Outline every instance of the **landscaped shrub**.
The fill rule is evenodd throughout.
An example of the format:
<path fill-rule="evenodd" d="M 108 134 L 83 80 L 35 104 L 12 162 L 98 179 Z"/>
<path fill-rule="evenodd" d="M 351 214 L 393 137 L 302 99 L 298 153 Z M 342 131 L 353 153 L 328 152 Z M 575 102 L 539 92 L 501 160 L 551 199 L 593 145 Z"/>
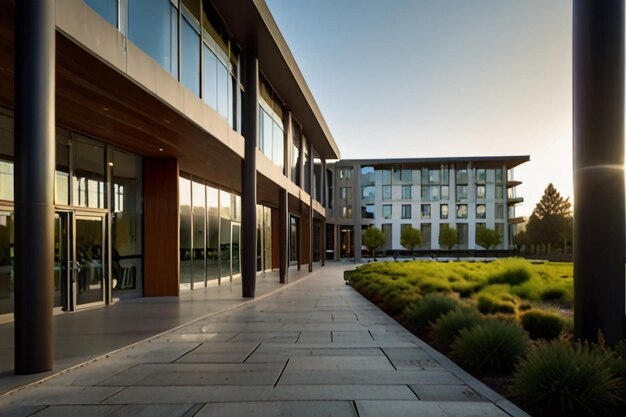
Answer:
<path fill-rule="evenodd" d="M 514 375 L 512 389 L 512 393 L 519 403 L 530 411 L 533 416 L 599 416 L 618 415 L 617 411 L 624 399 L 621 397 L 623 382 L 615 374 L 614 365 L 616 357 L 609 351 L 587 345 L 575 344 L 562 340 L 541 343 L 531 350 L 527 358 L 521 361 Z"/>
<path fill-rule="evenodd" d="M 462 308 L 448 312 L 435 321 L 432 327 L 432 336 L 436 344 L 441 347 L 449 349 L 449 348 L 462 330 L 471 328 L 485 320 L 480 314 L 473 309 Z"/>
<path fill-rule="evenodd" d="M 521 314 L 521 321 L 523 328 L 527 331 L 532 339 L 556 339 L 568 326 L 568 324 L 564 318 L 554 313 L 548 311 L 536 309 L 532 309 Z"/>
<path fill-rule="evenodd" d="M 430 323 L 435 321 L 443 315 L 459 307 L 459 303 L 457 301 L 438 293 L 431 293 L 411 303 L 404 312 L 405 323 L 408 328 L 413 331 L 419 333 L 426 331 Z"/>
<path fill-rule="evenodd" d="M 395 286 L 383 291 L 382 298 L 382 302 L 379 306 L 388 314 L 395 317 L 400 316 L 407 306 L 407 305 L 421 297 L 418 291 L 414 289 L 406 290 L 408 289 L 403 289 L 399 286 Z"/>
<path fill-rule="evenodd" d="M 469 329 L 462 330 L 452 347 L 452 357 L 469 370 L 481 373 L 500 373 L 512 370 L 519 358 L 528 350 L 529 340 L 525 331 L 515 324 L 496 320 L 488 320 Z"/>
<path fill-rule="evenodd" d="M 531 272 L 527 265 L 522 261 L 518 262 L 510 261 L 509 263 L 502 266 L 500 270 L 490 277 L 487 281 L 491 284 L 500 284 L 519 285 L 531 279 Z"/>
<path fill-rule="evenodd" d="M 567 307 L 571 307 L 573 304 L 573 295 L 572 291 L 567 288 L 563 285 L 555 285 L 553 284 L 544 289 L 540 294 L 540 299 L 543 301 L 548 301 L 557 302 Z"/>
<path fill-rule="evenodd" d="M 506 285 L 492 285 L 481 290 L 476 296 L 478 310 L 484 314 L 493 314 L 497 313 L 512 314 L 516 314 L 517 310 L 518 301 L 516 297 L 510 293 L 510 286 Z"/>

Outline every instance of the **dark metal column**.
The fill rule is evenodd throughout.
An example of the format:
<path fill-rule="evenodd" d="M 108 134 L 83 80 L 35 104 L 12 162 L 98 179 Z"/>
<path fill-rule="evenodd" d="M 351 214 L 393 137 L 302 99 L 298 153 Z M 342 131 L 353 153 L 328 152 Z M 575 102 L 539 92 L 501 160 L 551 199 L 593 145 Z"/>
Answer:
<path fill-rule="evenodd" d="M 327 210 L 328 209 L 327 184 L 326 162 L 325 158 L 321 158 L 321 203 L 323 207 Z M 320 237 L 320 265 L 325 267 L 326 247 L 326 223 L 324 218 L 321 222 Z"/>
<path fill-rule="evenodd" d="M 257 237 L 256 222 L 256 196 L 257 192 L 256 153 L 259 121 L 258 116 L 258 100 L 259 88 L 258 59 L 254 54 L 248 53 L 245 57 L 245 76 L 246 98 L 245 102 L 243 135 L 245 139 L 244 156 L 242 163 L 242 257 L 241 265 L 242 275 L 242 297 L 255 297 L 256 271 L 256 241 Z"/>
<path fill-rule="evenodd" d="M 308 227 L 309 225 L 309 258 L 308 271 L 311 272 L 313 271 L 313 244 L 314 240 L 313 235 L 314 231 L 313 218 L 313 204 L 314 184 L 314 159 L 312 142 L 309 139 L 307 142 L 309 156 L 306 169 L 308 170 L 309 178 L 310 203 L 309 218 Z"/>
<path fill-rule="evenodd" d="M 573 142 L 575 199 L 574 204 L 574 257 L 575 337 L 587 340 L 597 340 L 598 331 L 602 332 L 608 344 L 615 344 L 623 335 L 625 304 L 625 213 L 624 188 L 624 0 L 575 0 L 573 12 L 573 94 L 574 138 Z"/>
<path fill-rule="evenodd" d="M 44 0 L 21 0 L 16 2 L 15 27 L 15 175 L 14 183 L 15 193 L 15 368 L 16 374 L 30 374 L 51 370 L 53 366 L 52 323 L 54 268 L 54 213 L 53 188 L 55 159 L 55 2 Z"/>
<path fill-rule="evenodd" d="M 288 201 L 288 192 L 284 189 L 279 189 L 279 206 L 278 210 L 279 226 L 279 256 L 280 260 L 279 269 L 279 283 L 288 283 L 288 261 L 289 241 L 288 230 L 289 226 Z"/>

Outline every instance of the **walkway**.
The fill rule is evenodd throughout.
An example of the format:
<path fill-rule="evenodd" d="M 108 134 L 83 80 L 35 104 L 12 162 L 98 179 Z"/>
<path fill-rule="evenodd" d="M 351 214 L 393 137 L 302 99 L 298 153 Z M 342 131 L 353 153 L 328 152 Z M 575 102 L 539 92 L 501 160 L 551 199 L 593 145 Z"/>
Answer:
<path fill-rule="evenodd" d="M 212 315 L 48 379 L 0 398 L 0 414 L 18 416 L 145 416 L 324 416 L 379 417 L 394 416 L 521 416 L 525 414 L 409 333 L 344 283 L 341 276 L 345 265 L 329 264 L 313 274 L 270 295 L 216 315 Z"/>

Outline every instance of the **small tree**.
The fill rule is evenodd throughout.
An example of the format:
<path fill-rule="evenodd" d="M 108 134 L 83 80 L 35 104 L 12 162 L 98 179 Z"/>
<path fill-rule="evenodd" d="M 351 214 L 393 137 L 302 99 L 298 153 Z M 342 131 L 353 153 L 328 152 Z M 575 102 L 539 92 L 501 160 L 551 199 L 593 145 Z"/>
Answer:
<path fill-rule="evenodd" d="M 412 253 L 413 253 L 415 247 L 418 247 L 421 243 L 421 234 L 419 230 L 410 226 L 402 229 L 401 239 L 400 241 L 401 245 Z"/>
<path fill-rule="evenodd" d="M 440 246 L 447 247 L 448 250 L 452 250 L 453 246 L 458 243 L 458 231 L 454 228 L 448 227 L 444 227 L 440 229 L 439 236 L 439 242 Z"/>
<path fill-rule="evenodd" d="M 501 243 L 501 237 L 498 232 L 492 229 L 489 229 L 485 227 L 481 227 L 476 230 L 476 243 L 481 246 L 488 250 L 496 246 Z"/>
<path fill-rule="evenodd" d="M 375 259 L 375 250 L 379 247 L 385 244 L 385 236 L 383 232 L 379 229 L 371 225 L 363 234 L 362 239 L 363 244 L 367 247 L 370 252 L 370 256 Z"/>

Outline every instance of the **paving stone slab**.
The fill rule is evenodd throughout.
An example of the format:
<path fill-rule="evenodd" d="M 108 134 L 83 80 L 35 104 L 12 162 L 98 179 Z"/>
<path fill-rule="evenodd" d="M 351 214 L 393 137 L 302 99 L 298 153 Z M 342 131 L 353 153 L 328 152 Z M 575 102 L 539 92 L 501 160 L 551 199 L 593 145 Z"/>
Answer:
<path fill-rule="evenodd" d="M 284 371 L 291 373 L 302 371 L 372 371 L 386 371 L 384 370 L 394 371 L 393 367 L 386 357 L 378 356 L 364 356 L 356 357 L 336 356 L 300 357 L 292 357 Z"/>
<path fill-rule="evenodd" d="M 352 402 L 346 401 L 334 401 L 314 402 L 308 401 L 298 402 L 294 401 L 290 402 L 279 402 L 234 403 L 228 403 L 208 404 L 204 406 L 196 416 L 199 417 L 222 417 L 245 416 L 268 417 L 358 417 Z"/>
<path fill-rule="evenodd" d="M 170 386 L 193 385 L 235 385 L 239 384 L 252 385 L 274 385 L 285 365 L 278 363 L 258 363 L 228 364 L 218 363 L 214 364 L 176 363 L 174 364 L 162 364 L 154 365 L 150 364 L 138 365 L 103 381 L 99 385 L 114 386 Z"/>
<path fill-rule="evenodd" d="M 237 332 L 211 333 L 172 332 L 157 339 L 156 341 L 161 342 L 174 343 L 181 342 L 223 342 L 231 339 L 239 333 Z"/>
<path fill-rule="evenodd" d="M 420 400 L 429 401 L 445 401 L 484 402 L 488 400 L 466 385 L 410 385 L 411 389 L 416 393 Z"/>
<path fill-rule="evenodd" d="M 445 417 L 449 417 L 435 402 L 415 401 L 373 401 L 365 400 L 363 401 L 356 401 L 356 406 L 359 417 Z"/>
<path fill-rule="evenodd" d="M 407 385 L 335 385 L 331 386 L 317 385 L 296 385 L 282 386 L 278 385 L 274 390 L 270 398 L 271 401 L 278 400 L 294 401 L 309 400 L 359 400 L 363 399 L 370 400 L 415 400 L 416 396 Z"/>
<path fill-rule="evenodd" d="M 332 341 L 331 336 L 331 331 L 304 331 L 299 333 L 301 334 L 295 343 L 329 343 Z"/>
<path fill-rule="evenodd" d="M 182 404 L 216 402 L 230 402 L 263 401 L 268 400 L 273 390 L 273 386 L 260 386 L 238 385 L 236 386 L 156 386 L 152 387 L 144 386 L 136 386 L 130 387 L 107 399 L 104 403 L 109 404 Z M 232 416 L 239 416 L 235 414 Z"/>
<path fill-rule="evenodd" d="M 287 343 L 292 344 L 296 342 L 300 334 L 300 331 L 283 331 L 279 332 L 244 332 L 240 333 L 231 340 L 231 342 L 264 342 L 283 343 Z"/>
<path fill-rule="evenodd" d="M 196 349 L 183 356 L 176 361 L 178 363 L 241 363 L 260 346 L 258 342 L 217 342 L 215 343 L 207 343 L 203 344 Z"/>
<path fill-rule="evenodd" d="M 384 356 L 383 352 L 377 348 L 312 348 L 298 348 L 297 344 L 293 347 L 284 347 L 275 345 L 269 346 L 262 344 L 245 362 L 278 362 L 285 363 L 286 359 L 297 357 L 341 356 L 352 357 L 364 356 L 373 357 L 377 356 L 383 358 Z"/>
<path fill-rule="evenodd" d="M 122 407 L 118 405 L 71 405 L 65 406 L 61 405 L 59 406 L 50 406 L 35 414 L 36 417 L 66 417 L 70 416 L 91 417 L 101 417 L 110 416 Z"/>
<path fill-rule="evenodd" d="M 333 343 L 370 343 L 373 339 L 371 334 L 367 331 L 332 331 L 332 339 Z"/>
<path fill-rule="evenodd" d="M 352 331 L 366 331 L 367 329 L 359 323 L 305 323 L 301 324 L 297 323 L 285 323 L 285 325 L 279 330 L 284 331 Z"/>
<path fill-rule="evenodd" d="M 313 385 L 321 385 L 325 384 L 332 385 L 365 384 L 379 385 L 426 384 L 449 385 L 457 385 L 462 384 L 461 380 L 455 376 L 452 372 L 445 371 L 336 371 L 319 372 L 311 371 L 297 371 L 291 372 L 287 366 L 278 383 L 280 385 L 302 385 L 306 384 Z"/>
<path fill-rule="evenodd" d="M 53 386 L 50 382 L 30 387 L 26 389 L 15 392 L 9 396 L 3 397 L 0 401 L 9 405 L 55 405 L 59 404 L 66 405 L 80 404 L 84 405 L 93 404 L 97 404 L 109 397 L 124 389 L 120 387 L 105 387 L 95 386 L 85 387 L 63 386 Z"/>
<path fill-rule="evenodd" d="M 190 417 L 197 413 L 202 408 L 203 404 L 160 404 L 156 405 L 152 404 L 130 404 L 122 407 L 116 410 L 110 417 Z"/>
<path fill-rule="evenodd" d="M 7 417 L 26 417 L 32 415 L 46 407 L 46 406 L 39 405 L 41 406 L 21 405 L 12 406 L 6 405 L 0 405 L 0 416 Z"/>

